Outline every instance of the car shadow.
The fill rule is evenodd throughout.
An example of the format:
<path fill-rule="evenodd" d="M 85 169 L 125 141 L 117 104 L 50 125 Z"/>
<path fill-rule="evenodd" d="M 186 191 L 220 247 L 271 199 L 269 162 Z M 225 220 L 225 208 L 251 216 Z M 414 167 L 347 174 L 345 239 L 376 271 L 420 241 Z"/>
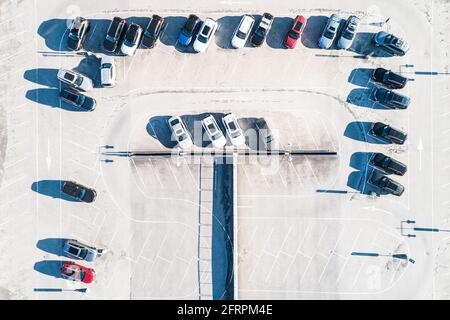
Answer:
<path fill-rule="evenodd" d="M 389 142 L 378 138 L 371 135 L 369 133 L 374 123 L 370 122 L 355 121 L 349 123 L 346 128 L 344 132 L 344 136 L 353 140 L 365 142 L 373 144 L 389 144 Z"/>
<path fill-rule="evenodd" d="M 80 202 L 80 201 L 65 194 L 61 191 L 62 186 L 65 181 L 61 180 L 41 180 L 36 182 L 35 182 L 31 185 L 31 189 L 36 192 L 46 196 L 67 201 L 74 202 Z"/>
<path fill-rule="evenodd" d="M 64 244 L 68 239 L 60 238 L 45 238 L 47 239 L 42 239 L 37 242 L 36 247 L 41 250 L 48 253 L 58 256 L 64 256 L 62 251 Z"/>
<path fill-rule="evenodd" d="M 34 270 L 43 274 L 57 278 L 63 278 L 61 274 L 60 273 L 61 268 L 64 262 L 65 261 L 57 260 L 44 260 L 42 261 L 36 262 L 34 265 Z"/>
<path fill-rule="evenodd" d="M 347 97 L 347 102 L 356 106 L 380 110 L 391 110 L 393 109 L 376 101 L 374 97 L 375 91 L 377 87 L 369 84 L 369 88 L 357 88 L 352 90 Z"/>
<path fill-rule="evenodd" d="M 58 69 L 42 68 L 36 68 L 38 69 L 34 69 L 26 70 L 24 73 L 24 79 L 25 79 L 31 82 L 53 88 L 59 88 L 60 86 L 60 82 L 57 77 Z"/>
<path fill-rule="evenodd" d="M 319 48 L 318 43 L 319 40 L 328 20 L 328 16 L 310 16 L 307 20 L 306 25 L 301 37 L 301 41 L 304 46 L 308 48 L 315 49 Z"/>
<path fill-rule="evenodd" d="M 367 32 L 357 32 L 354 37 L 352 44 L 348 50 L 356 53 L 362 55 L 370 55 L 374 52 L 376 48 L 375 44 L 373 40 L 375 33 Z"/>
<path fill-rule="evenodd" d="M 61 100 L 59 96 L 59 89 L 51 88 L 40 88 L 36 89 L 33 89 L 26 92 L 26 98 L 33 102 L 55 108 L 59 108 L 67 111 L 74 112 L 88 112 L 88 111 L 77 107 Z"/>
<path fill-rule="evenodd" d="M 234 32 L 239 24 L 240 20 L 241 20 L 242 16 L 225 16 L 217 19 L 218 25 L 218 29 L 214 39 L 217 46 L 223 49 L 233 49 L 231 45 L 231 40 Z"/>
<path fill-rule="evenodd" d="M 370 82 L 374 69 L 370 68 L 356 68 L 354 69 L 353 69 L 348 78 L 348 82 L 355 85 L 362 87 L 368 87 L 372 84 Z"/>
<path fill-rule="evenodd" d="M 355 152 L 351 155 L 350 160 L 350 164 L 349 162 L 350 167 L 359 171 L 366 171 L 369 166 L 370 168 L 369 162 L 374 153 L 375 152 Z"/>
<path fill-rule="evenodd" d="M 247 118 L 239 118 L 238 121 L 244 133 L 246 146 L 250 149 L 255 151 L 260 149 L 261 144 L 259 141 L 259 136 L 258 132 L 256 128 L 256 121 L 260 118 L 249 117 L 245 117 Z"/>
<path fill-rule="evenodd" d="M 147 124 L 146 129 L 149 135 L 160 142 L 164 147 L 169 148 L 176 148 L 177 144 L 172 135 L 172 132 L 168 124 L 168 120 L 170 119 L 170 116 L 155 116 L 151 118 Z"/>
<path fill-rule="evenodd" d="M 181 16 L 170 16 L 164 18 L 166 25 L 165 29 L 160 37 L 160 42 L 167 46 L 171 46 L 175 47 L 178 51 L 182 52 L 188 48 L 181 45 L 178 45 L 178 37 L 180 32 L 184 26 L 187 21 L 187 17 Z"/>
<path fill-rule="evenodd" d="M 286 49 L 284 45 L 283 46 L 284 39 L 286 35 L 289 31 L 293 22 L 293 18 L 289 17 L 275 17 L 273 21 L 272 26 L 267 35 L 266 43 L 270 47 L 274 49 Z"/>
<path fill-rule="evenodd" d="M 94 85 L 94 88 L 100 88 L 102 87 L 101 83 L 100 74 L 100 60 L 96 57 L 91 55 L 81 60 L 78 66 L 76 66 L 73 70 L 86 76 L 91 79 Z"/>

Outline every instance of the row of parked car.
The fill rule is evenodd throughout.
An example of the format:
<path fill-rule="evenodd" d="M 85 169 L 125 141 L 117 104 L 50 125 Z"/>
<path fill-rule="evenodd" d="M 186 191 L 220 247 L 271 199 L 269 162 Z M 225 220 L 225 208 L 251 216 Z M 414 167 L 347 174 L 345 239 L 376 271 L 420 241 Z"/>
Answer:
<path fill-rule="evenodd" d="M 115 53 L 119 47 L 121 53 L 128 56 L 132 56 L 138 47 L 153 48 L 163 33 L 167 26 L 166 20 L 161 16 L 153 14 L 145 29 L 135 23 L 129 23 L 124 19 L 116 16 L 112 19 L 103 42 L 103 49 L 108 52 Z M 178 45 L 187 46 L 191 45 L 195 52 L 205 52 L 212 41 L 219 26 L 217 21 L 208 17 L 203 21 L 196 15 L 190 14 L 178 36 Z M 335 40 L 339 49 L 350 49 L 360 24 L 360 19 L 356 16 L 351 16 L 346 20 L 336 14 L 331 14 L 318 42 L 319 47 L 325 49 L 331 48 Z M 246 45 L 248 40 L 252 46 L 258 47 L 263 44 L 272 26 L 274 15 L 265 12 L 255 27 L 256 19 L 251 15 L 243 15 L 232 36 L 230 43 L 232 47 L 237 49 L 242 48 Z M 374 43 L 394 55 L 404 55 L 409 48 L 407 43 L 400 38 L 380 30 L 374 37 Z M 73 50 L 82 50 L 83 43 L 90 29 L 89 21 L 82 17 L 76 17 L 72 23 L 68 37 L 68 47 Z M 286 48 L 295 48 L 307 24 L 307 19 L 303 16 L 297 15 L 291 25 L 290 29 L 284 37 L 283 44 Z"/>
<path fill-rule="evenodd" d="M 242 146 L 246 143 L 244 133 L 239 123 L 237 118 L 232 112 L 223 116 L 221 120 L 226 132 L 226 135 L 233 146 L 237 147 Z M 174 138 L 180 148 L 187 149 L 193 146 L 192 138 L 183 121 L 180 116 L 173 116 L 168 120 L 168 124 L 172 132 Z M 226 138 L 213 115 L 207 115 L 201 122 L 203 127 L 214 148 L 221 148 L 225 146 L 227 142 Z M 255 125 L 257 130 L 259 141 L 264 147 L 266 150 L 269 149 L 273 140 L 273 136 L 264 118 L 260 118 L 256 120 Z"/>
<path fill-rule="evenodd" d="M 404 193 L 404 186 L 398 182 L 386 176 L 386 174 L 392 174 L 402 176 L 406 173 L 407 169 L 406 165 L 399 161 L 381 153 L 374 153 L 368 163 L 376 169 L 368 175 L 367 183 L 387 193 L 400 196 Z M 408 79 L 401 75 L 383 68 L 376 68 L 371 77 L 371 81 L 379 85 L 375 90 L 374 97 L 376 101 L 394 109 L 406 109 L 410 103 L 410 99 L 392 90 L 401 89 L 406 86 Z M 370 135 L 387 142 L 401 145 L 405 143 L 407 137 L 406 133 L 382 122 L 375 122 L 372 126 L 369 132 Z"/>

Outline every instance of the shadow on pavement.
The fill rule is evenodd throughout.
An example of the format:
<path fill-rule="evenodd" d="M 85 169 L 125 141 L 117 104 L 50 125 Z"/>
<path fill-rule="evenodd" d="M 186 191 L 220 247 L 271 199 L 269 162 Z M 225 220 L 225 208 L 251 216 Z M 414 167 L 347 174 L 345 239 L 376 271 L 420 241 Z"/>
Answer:
<path fill-rule="evenodd" d="M 231 41 L 233 34 L 239 23 L 241 19 L 241 16 L 224 16 L 217 20 L 219 26 L 214 39 L 217 46 L 223 49 L 233 49 L 231 46 Z"/>
<path fill-rule="evenodd" d="M 369 132 L 373 126 L 373 122 L 362 122 L 356 121 L 354 122 L 350 122 L 347 126 L 344 132 L 344 136 L 354 140 L 359 141 L 365 142 L 373 144 L 389 144 L 389 142 L 379 139 L 369 134 Z"/>
<path fill-rule="evenodd" d="M 365 171 L 369 165 L 369 161 L 372 156 L 375 153 L 371 152 L 356 152 L 351 155 L 350 162 L 350 167 L 360 171 Z"/>
<path fill-rule="evenodd" d="M 283 42 L 286 35 L 289 31 L 293 22 L 293 18 L 289 17 L 275 17 L 273 21 L 272 26 L 268 33 L 266 41 L 268 46 L 274 49 L 285 49 Z"/>
<path fill-rule="evenodd" d="M 64 261 L 48 260 L 43 260 L 45 261 L 40 261 L 34 264 L 34 270 L 43 274 L 57 278 L 63 278 L 60 273 L 60 270 L 62 266 L 63 262 Z"/>
<path fill-rule="evenodd" d="M 58 69 L 42 68 L 36 68 L 38 69 L 34 69 L 26 70 L 24 73 L 24 78 L 29 81 L 38 84 L 46 86 L 53 88 L 59 88 L 60 84 L 60 82 L 57 78 Z"/>
<path fill-rule="evenodd" d="M 61 190 L 62 186 L 64 182 L 63 180 L 41 180 L 36 182 L 35 182 L 31 185 L 31 189 L 36 192 L 46 196 L 67 201 L 76 202 L 80 202 L 80 201 L 62 193 Z"/>
<path fill-rule="evenodd" d="M 59 256 L 63 256 L 62 250 L 65 242 L 68 239 L 60 238 L 45 238 L 47 239 L 42 239 L 37 242 L 36 247 L 45 252 Z"/>
<path fill-rule="evenodd" d="M 349 74 L 348 82 L 355 85 L 362 87 L 369 87 L 371 78 L 374 71 L 374 69 L 370 68 L 357 68 L 353 69 L 350 75 Z"/>
<path fill-rule="evenodd" d="M 160 40 L 164 45 L 171 46 L 175 47 L 178 51 L 183 52 L 187 51 L 188 47 L 183 47 L 185 46 L 178 45 L 178 38 L 179 34 L 187 20 L 187 17 L 181 16 L 170 16 L 165 18 L 166 27 L 164 31 L 160 36 Z"/>
<path fill-rule="evenodd" d="M 328 16 L 310 16 L 307 21 L 305 28 L 301 37 L 301 41 L 304 46 L 308 48 L 319 48 L 318 43 L 319 39 L 326 24 L 328 20 Z"/>

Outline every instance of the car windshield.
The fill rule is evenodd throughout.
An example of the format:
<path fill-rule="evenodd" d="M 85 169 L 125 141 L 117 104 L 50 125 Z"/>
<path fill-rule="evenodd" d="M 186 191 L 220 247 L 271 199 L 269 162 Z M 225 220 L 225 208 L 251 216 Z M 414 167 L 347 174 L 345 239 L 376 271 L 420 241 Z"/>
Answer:
<path fill-rule="evenodd" d="M 216 126 L 215 128 L 214 124 L 210 123 L 212 124 L 210 124 L 207 126 L 209 130 L 211 133 L 212 134 L 214 134 L 216 131 Z"/>
<path fill-rule="evenodd" d="M 112 68 L 112 64 L 110 63 L 104 63 L 103 65 L 102 63 L 102 68 L 105 69 L 107 69 Z"/>
<path fill-rule="evenodd" d="M 259 26 L 255 32 L 256 35 L 260 36 L 264 36 L 265 32 L 265 29 L 264 28 L 260 26 L 260 28 Z"/>
<path fill-rule="evenodd" d="M 232 133 L 231 136 L 232 138 L 236 138 L 240 136 L 240 132 L 238 131 L 236 131 Z"/>
<path fill-rule="evenodd" d="M 198 37 L 198 40 L 203 43 L 206 43 L 207 42 L 207 38 L 203 35 L 201 33 Z"/>
<path fill-rule="evenodd" d="M 71 246 L 68 251 L 71 255 L 78 256 L 79 250 L 80 249 Z"/>
<path fill-rule="evenodd" d="M 234 122 L 229 122 L 229 124 L 228 125 L 231 131 L 235 131 L 237 128 Z"/>
<path fill-rule="evenodd" d="M 76 100 L 78 105 L 83 105 L 86 99 L 86 96 L 82 95 L 78 95 L 77 100 Z"/>
<path fill-rule="evenodd" d="M 74 75 L 71 73 L 65 73 L 64 78 L 69 81 L 71 82 L 75 79 L 75 75 Z"/>
<path fill-rule="evenodd" d="M 79 38 L 78 34 L 78 30 L 76 29 L 72 29 L 70 33 L 69 32 L 69 37 L 74 40 L 78 40 Z"/>
<path fill-rule="evenodd" d="M 79 272 L 80 278 L 81 280 L 85 278 L 86 272 L 80 270 L 80 274 Z"/>
<path fill-rule="evenodd" d="M 82 260 L 83 259 L 87 256 L 89 251 L 85 248 L 81 249 L 80 252 L 79 256 Z"/>
<path fill-rule="evenodd" d="M 352 31 L 347 30 L 343 33 L 342 37 L 348 40 L 352 40 L 354 36 L 354 33 L 350 32 Z"/>
<path fill-rule="evenodd" d="M 177 119 L 175 119 L 171 121 L 171 125 L 173 126 L 179 123 L 179 120 Z"/>
<path fill-rule="evenodd" d="M 302 26 L 303 25 L 301 21 L 297 21 L 293 29 L 297 31 L 297 32 L 301 30 Z"/>
<path fill-rule="evenodd" d="M 297 39 L 299 38 L 299 34 L 298 33 L 291 30 L 289 33 L 289 37 L 294 38 L 292 39 Z"/>
<path fill-rule="evenodd" d="M 178 141 L 183 141 L 187 139 L 187 135 L 184 133 L 181 135 L 180 135 L 178 139 L 180 140 Z"/>
<path fill-rule="evenodd" d="M 324 37 L 328 38 L 329 39 L 333 39 L 334 35 L 334 32 L 333 32 L 329 30 L 328 30 L 324 33 Z"/>
<path fill-rule="evenodd" d="M 236 35 L 238 38 L 243 40 L 244 38 L 245 40 L 246 34 L 239 30 Z"/>
<path fill-rule="evenodd" d="M 115 37 L 110 35 L 107 35 L 106 38 L 108 41 L 113 42 L 115 41 Z"/>
<path fill-rule="evenodd" d="M 82 82 L 83 82 L 83 78 L 81 77 L 77 77 L 74 83 L 76 84 L 74 85 L 81 86 Z"/>

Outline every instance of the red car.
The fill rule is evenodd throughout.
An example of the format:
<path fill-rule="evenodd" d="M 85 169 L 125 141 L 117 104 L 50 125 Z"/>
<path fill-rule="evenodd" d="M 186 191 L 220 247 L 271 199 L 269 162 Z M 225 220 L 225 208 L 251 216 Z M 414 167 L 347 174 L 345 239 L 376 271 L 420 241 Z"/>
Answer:
<path fill-rule="evenodd" d="M 290 30 L 287 34 L 285 38 L 283 43 L 286 48 L 293 49 L 295 48 L 298 41 L 306 25 L 306 21 L 305 17 L 301 16 L 297 16 L 294 20 Z"/>
<path fill-rule="evenodd" d="M 80 281 L 84 283 L 92 283 L 94 280 L 95 276 L 95 272 L 94 270 L 72 262 L 66 262 L 68 261 L 64 262 L 61 268 L 60 273 L 63 278 L 74 281 Z"/>

